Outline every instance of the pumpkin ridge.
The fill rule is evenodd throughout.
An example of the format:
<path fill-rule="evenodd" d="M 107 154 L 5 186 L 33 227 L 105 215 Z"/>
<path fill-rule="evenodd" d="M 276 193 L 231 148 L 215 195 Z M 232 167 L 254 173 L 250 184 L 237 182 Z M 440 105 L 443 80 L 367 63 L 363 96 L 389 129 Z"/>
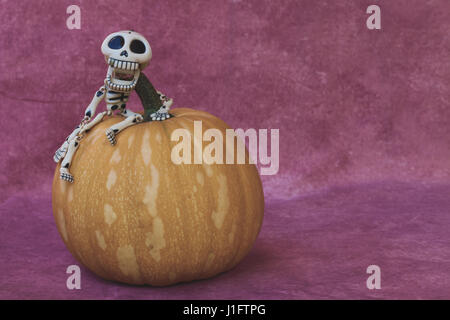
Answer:
<path fill-rule="evenodd" d="M 201 267 L 201 271 L 205 273 L 205 270 L 208 266 L 209 258 L 211 254 L 214 250 L 214 245 L 217 241 L 217 237 L 215 231 L 212 218 L 209 216 L 208 225 L 210 230 L 212 230 L 212 234 L 210 234 L 210 241 L 207 242 L 208 244 L 206 252 L 207 254 L 206 259 L 204 259 L 204 262 Z M 209 165 L 206 164 L 199 165 L 201 169 L 204 178 L 204 182 L 206 190 L 214 190 L 214 185 L 208 175 L 206 171 L 206 167 L 204 167 Z M 207 194 L 211 197 L 207 200 L 211 200 L 216 204 L 215 198 L 209 193 Z M 194 122 L 195 120 L 185 117 L 185 119 Z M 203 152 L 206 146 L 202 146 L 202 155 L 203 157 Z M 205 215 L 211 215 L 213 213 L 205 212 Z M 201 119 L 202 122 L 205 122 L 205 119 Z M 210 124 L 209 122 L 206 123 Z M 209 127 L 212 128 L 214 127 Z"/>
<path fill-rule="evenodd" d="M 118 141 L 117 145 L 113 147 L 108 145 L 104 132 L 107 126 L 104 123 L 105 127 L 98 127 L 98 134 L 102 136 L 96 142 L 101 148 L 102 144 L 106 146 L 106 152 L 101 153 L 101 163 L 110 163 L 111 156 L 118 150 L 124 141 Z M 93 260 L 97 262 L 97 266 L 102 270 L 108 274 L 109 277 L 114 275 L 111 273 L 112 267 L 107 268 L 101 267 L 106 263 L 101 260 L 100 254 L 96 254 L 94 249 L 94 258 Z M 95 192 L 101 188 L 103 181 L 103 177 L 106 176 L 107 168 L 102 168 L 106 173 L 102 175 L 101 171 L 94 171 L 94 180 L 97 187 Z M 107 234 L 110 237 L 116 238 L 114 230 L 117 226 L 113 224 L 107 228 L 103 227 L 104 230 L 103 235 Z M 116 261 L 116 250 L 111 249 L 110 254 L 103 258 L 109 262 Z M 89 232 L 91 235 L 91 246 L 98 249 L 98 246 L 94 238 L 95 228 L 93 225 Z M 98 161 L 93 153 L 87 153 L 90 157 L 89 161 L 92 163 Z M 101 194 L 98 194 L 99 199 L 104 199 L 99 203 L 103 208 L 108 204 L 105 200 L 105 198 L 101 198 Z M 122 120 L 118 117 L 110 117 L 110 122 L 116 123 Z M 108 195 L 116 193 L 115 188 L 104 191 Z M 97 218 L 102 220 L 102 226 L 104 226 L 105 222 L 103 218 L 104 212 L 102 216 L 98 215 Z M 119 218 L 119 215 L 114 223 L 120 223 Z M 117 179 L 120 179 L 120 173 L 119 171 Z M 88 189 L 90 184 L 87 184 Z M 91 207 L 90 210 L 92 212 Z M 117 208 L 115 208 L 116 212 Z"/>
<path fill-rule="evenodd" d="M 178 202 L 178 198 L 174 198 L 174 203 L 175 211 L 180 214 L 178 218 L 182 220 L 178 222 L 179 226 L 182 237 L 182 244 L 189 247 L 189 243 L 186 239 L 186 235 L 184 231 L 183 227 L 186 223 L 187 216 L 181 211 L 183 206 Z M 178 174 L 172 175 L 170 173 L 171 170 L 176 172 L 177 166 L 167 166 L 168 176 L 174 176 L 177 182 L 174 184 L 172 179 L 169 179 L 168 186 L 168 190 L 176 190 L 180 183 L 180 178 Z M 164 122 L 162 127 L 166 141 L 162 139 L 161 143 L 167 143 L 168 145 L 172 145 L 171 136 L 169 132 L 169 127 L 176 125 L 176 121 L 169 122 Z M 189 277 L 185 270 L 176 269 L 175 272 L 175 279 L 181 279 L 183 282 L 186 277 Z M 175 245 L 177 249 L 178 253 L 176 258 L 177 262 L 181 260 L 181 256 L 184 251 L 188 251 L 180 246 Z M 171 152 L 172 148 L 169 148 L 168 155 L 166 155 L 167 159 L 171 157 Z M 175 185 L 174 189 L 171 185 Z"/>
<path fill-rule="evenodd" d="M 107 270 L 104 266 L 105 263 L 99 254 L 96 254 L 96 250 L 98 246 L 96 237 L 95 233 L 96 231 L 94 226 L 89 223 L 85 223 L 84 226 L 86 229 L 85 234 L 90 235 L 88 236 L 90 247 L 91 252 L 92 250 L 93 262 L 94 266 L 90 266 L 89 268 L 95 270 L 95 273 L 101 276 L 111 277 L 111 272 Z M 80 163 L 80 158 L 77 162 L 74 158 L 74 172 L 76 172 L 77 168 L 81 166 L 86 170 L 91 167 L 91 162 L 96 161 L 92 156 L 90 150 L 85 150 L 83 149 L 89 147 L 81 142 L 79 152 L 75 155 L 79 154 L 81 158 L 83 155 L 84 157 L 85 164 Z M 90 207 L 88 202 L 82 201 L 83 206 L 81 209 L 82 212 L 89 212 L 91 222 L 94 219 L 91 207 Z M 93 183 L 96 184 L 101 180 L 101 172 L 93 171 L 94 179 L 92 179 Z M 101 131 L 100 127 L 96 128 L 87 134 L 100 135 Z M 83 180 L 78 186 L 80 188 L 86 188 L 92 184 L 87 183 Z M 100 136 L 93 144 L 100 144 L 103 142 Z M 105 159 L 105 153 L 103 153 L 100 155 L 104 158 L 99 161 Z M 94 192 L 97 192 L 98 188 L 93 188 Z M 105 203 L 101 203 L 102 207 L 104 207 Z M 105 237 L 105 231 L 101 234 Z"/>
<path fill-rule="evenodd" d="M 182 255 L 185 252 L 190 252 L 191 250 L 190 242 L 187 238 L 187 234 L 184 232 L 184 228 L 182 228 L 188 224 L 187 218 L 188 219 L 187 215 L 184 211 L 183 205 L 177 201 L 179 201 L 179 197 L 173 197 L 171 202 L 174 202 L 175 211 L 179 207 L 181 221 L 182 222 L 178 221 L 181 229 L 182 238 L 181 245 L 178 245 L 177 248 Z M 183 184 L 178 173 L 178 166 L 174 165 L 172 164 L 168 166 L 169 174 L 172 178 L 170 182 L 172 184 L 174 179 L 176 181 L 174 185 L 177 186 L 173 189 L 176 193 L 180 189 Z M 168 120 L 174 119 L 175 121 L 167 122 L 169 121 L 163 121 L 163 128 L 165 135 L 164 135 L 168 145 L 172 146 L 171 138 L 169 134 L 170 128 L 178 125 L 179 117 L 175 117 Z M 190 280 L 191 276 L 186 270 L 182 269 L 176 269 L 176 276 L 177 282 L 183 281 L 182 282 Z M 177 265 L 182 258 L 181 255 L 177 254 L 176 258 Z M 169 160 L 170 162 L 170 154 L 168 155 Z M 168 149 L 171 150 L 171 147 Z"/>
<path fill-rule="evenodd" d="M 207 127 L 208 129 L 212 128 L 217 129 L 225 136 L 226 132 L 226 129 L 230 129 L 228 125 L 219 119 L 217 117 L 218 122 L 224 126 L 219 128 L 218 128 L 216 124 L 212 123 L 211 119 L 201 119 L 202 123 L 206 124 L 203 129 Z M 241 182 L 241 177 L 233 171 L 227 170 L 229 169 L 225 163 L 223 158 L 223 164 L 215 164 L 210 166 L 224 166 L 225 171 L 231 171 L 227 175 L 233 176 L 237 176 Z M 240 248 L 240 242 L 238 242 L 239 246 L 235 253 L 235 254 L 225 268 L 226 271 L 234 266 L 234 259 L 239 253 Z M 217 236 L 216 232 L 213 232 L 213 241 L 210 242 L 215 244 L 217 240 Z M 246 203 L 246 197 L 242 195 L 245 193 L 238 193 L 239 199 L 244 199 L 244 203 Z M 191 118 L 183 118 L 192 122 L 193 122 L 199 119 L 189 119 Z M 242 238 L 244 234 L 241 232 L 236 231 L 239 235 L 240 238 Z M 204 263 L 203 268 L 207 267 L 208 260 L 205 260 L 205 265 Z M 204 171 L 207 164 L 202 164 L 203 169 Z M 230 231 L 231 233 L 233 226 L 233 222 L 230 225 L 231 230 Z M 226 154 L 225 150 L 223 152 L 224 158 Z M 226 145 L 222 145 L 224 149 L 226 148 Z M 213 221 L 212 217 L 210 216 L 210 220 Z M 238 144 L 235 144 L 235 150 Z M 243 165 L 238 165 L 239 168 Z M 215 230 L 214 226 L 211 227 Z M 246 149 L 246 155 L 248 152 Z M 232 210 L 230 207 L 228 210 Z M 205 146 L 203 146 L 204 151 Z M 217 208 L 217 202 L 216 205 Z M 246 207 L 246 205 L 243 206 Z"/>
<path fill-rule="evenodd" d="M 198 269 L 202 269 L 202 266 L 207 263 L 207 257 L 209 255 L 211 244 L 215 243 L 215 233 L 206 231 L 202 235 L 202 237 L 208 236 L 209 240 L 204 239 L 202 242 L 204 246 L 199 252 L 199 259 L 196 263 Z M 185 123 L 192 120 L 184 117 L 178 117 L 179 122 L 179 126 L 191 132 L 191 161 L 194 156 L 193 151 L 195 153 L 193 143 L 194 138 L 192 134 L 193 130 L 190 130 L 190 127 Z M 186 166 L 191 169 L 194 167 L 201 167 L 204 173 L 205 170 L 204 165 L 198 164 L 182 164 L 180 165 L 176 165 L 177 167 L 182 166 Z M 211 223 L 208 219 L 205 228 L 210 231 L 215 231 L 212 227 Z M 190 239 L 189 239 L 188 243 L 193 244 L 191 243 L 196 243 Z M 205 257 L 201 257 L 202 251 L 207 256 Z M 196 277 L 196 275 L 191 274 L 189 278 Z M 188 170 L 178 170 L 183 173 Z M 210 213 L 206 212 L 204 214 L 208 215 Z M 204 176 L 207 176 L 206 171 Z M 214 200 L 214 198 L 211 199 Z M 192 245 L 189 246 L 192 247 Z"/>
<path fill-rule="evenodd" d="M 223 135 L 226 128 L 217 128 L 217 126 L 210 121 L 206 119 L 201 119 L 202 123 L 206 123 L 208 128 L 208 129 L 212 128 L 220 130 Z M 215 232 L 213 232 L 208 251 L 209 253 L 213 247 L 213 244 L 217 242 L 217 237 Z M 210 224 L 212 230 L 216 231 L 214 226 L 213 224 L 213 220 L 211 216 L 209 216 Z M 205 261 L 203 265 L 202 270 L 203 272 L 208 266 L 208 259 L 205 259 Z M 206 172 L 205 166 L 209 165 L 208 164 L 204 164 L 202 165 L 201 165 L 203 172 L 205 176 L 208 176 Z M 210 179 L 205 179 L 205 184 L 207 180 L 208 181 L 210 186 L 211 186 L 210 190 L 214 190 L 213 185 Z M 183 118 L 192 122 L 199 120 L 197 119 L 193 119 L 185 117 Z M 224 164 L 213 164 L 216 166 L 225 165 L 225 160 L 224 162 L 223 160 Z M 202 151 L 202 155 L 205 148 L 205 146 L 203 146 Z M 229 270 L 228 266 L 224 269 Z M 223 152 L 223 156 L 227 153 Z M 217 207 L 217 203 L 215 203 L 216 208 Z M 212 213 L 213 212 L 209 213 L 211 215 Z"/>

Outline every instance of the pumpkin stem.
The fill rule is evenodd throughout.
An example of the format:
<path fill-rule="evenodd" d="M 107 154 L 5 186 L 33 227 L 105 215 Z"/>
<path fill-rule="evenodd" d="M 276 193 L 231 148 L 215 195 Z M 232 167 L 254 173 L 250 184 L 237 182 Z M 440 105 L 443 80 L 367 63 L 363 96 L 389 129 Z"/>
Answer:
<path fill-rule="evenodd" d="M 141 72 L 138 81 L 136 85 L 135 90 L 141 102 L 144 109 L 144 113 L 143 115 L 144 121 L 151 121 L 150 115 L 158 111 L 163 104 L 163 101 L 161 101 L 160 96 L 145 74 Z"/>

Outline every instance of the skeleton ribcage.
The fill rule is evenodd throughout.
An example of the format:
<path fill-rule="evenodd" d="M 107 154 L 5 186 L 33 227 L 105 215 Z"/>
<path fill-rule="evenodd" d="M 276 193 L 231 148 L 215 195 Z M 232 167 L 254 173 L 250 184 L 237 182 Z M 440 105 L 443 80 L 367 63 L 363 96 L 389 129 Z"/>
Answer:
<path fill-rule="evenodd" d="M 107 90 L 106 95 L 106 101 L 107 105 L 111 105 L 112 106 L 116 105 L 118 106 L 112 109 L 123 108 L 124 108 L 126 103 L 127 103 L 129 97 L 129 93 L 125 93 L 109 90 Z"/>

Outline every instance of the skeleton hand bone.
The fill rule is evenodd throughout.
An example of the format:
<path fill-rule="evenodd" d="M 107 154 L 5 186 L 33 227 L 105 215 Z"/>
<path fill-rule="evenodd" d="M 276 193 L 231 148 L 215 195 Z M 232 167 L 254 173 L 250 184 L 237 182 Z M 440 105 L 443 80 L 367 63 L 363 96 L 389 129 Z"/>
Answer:
<path fill-rule="evenodd" d="M 156 92 L 160 95 L 160 100 L 163 101 L 163 105 L 161 106 L 159 110 L 152 114 L 150 116 L 153 121 L 162 121 L 170 118 L 172 116 L 168 113 L 173 103 L 173 99 L 171 99 L 167 97 L 159 91 Z"/>

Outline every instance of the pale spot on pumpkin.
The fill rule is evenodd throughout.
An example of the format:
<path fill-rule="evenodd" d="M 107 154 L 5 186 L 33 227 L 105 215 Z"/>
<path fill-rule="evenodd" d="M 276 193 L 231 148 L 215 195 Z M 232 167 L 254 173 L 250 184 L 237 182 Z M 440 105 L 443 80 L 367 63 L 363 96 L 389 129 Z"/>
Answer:
<path fill-rule="evenodd" d="M 68 237 L 66 227 L 65 221 L 65 217 L 63 211 L 63 209 L 59 208 L 57 212 L 57 216 L 58 220 L 59 229 L 65 241 L 68 241 Z"/>
<path fill-rule="evenodd" d="M 152 164 L 150 168 L 152 181 L 151 180 L 151 184 L 147 185 L 145 189 L 145 193 L 144 197 L 143 202 L 147 207 L 148 212 L 154 217 L 156 217 L 157 213 L 157 207 L 156 202 L 158 193 L 159 183 L 159 173 L 155 166 Z"/>
<path fill-rule="evenodd" d="M 96 230 L 95 233 L 97 241 L 97 243 L 101 249 L 105 250 L 106 248 L 106 244 L 105 240 L 103 236 L 99 230 Z"/>
<path fill-rule="evenodd" d="M 213 171 L 211 167 L 211 165 L 209 165 L 205 164 L 204 166 L 206 173 L 208 177 L 212 177 L 213 173 Z"/>
<path fill-rule="evenodd" d="M 118 262 L 119 267 L 122 273 L 126 276 L 131 276 L 134 280 L 138 280 L 140 278 L 139 267 L 136 258 L 135 254 L 134 249 L 131 245 L 127 245 L 118 248 L 116 254 Z"/>
<path fill-rule="evenodd" d="M 61 193 L 63 193 L 64 194 L 66 190 L 67 184 L 67 182 L 61 179 L 59 179 L 60 189 Z"/>
<path fill-rule="evenodd" d="M 201 172 L 197 171 L 199 172 L 196 172 L 196 179 L 198 183 L 202 186 L 204 185 L 204 176 Z"/>
<path fill-rule="evenodd" d="M 104 213 L 105 221 L 110 227 L 112 224 L 117 218 L 117 216 L 115 212 L 113 210 L 112 206 L 108 204 L 105 204 L 104 207 Z"/>
<path fill-rule="evenodd" d="M 214 260 L 215 256 L 215 254 L 213 253 L 209 253 L 208 257 L 207 258 L 207 262 L 206 260 L 205 267 L 206 269 L 210 268 Z"/>
<path fill-rule="evenodd" d="M 98 132 L 100 133 L 97 133 L 91 137 L 90 144 L 95 144 L 96 141 L 100 138 L 105 136 L 103 132 Z"/>
<path fill-rule="evenodd" d="M 73 201 L 73 187 L 70 187 L 68 193 L 68 200 L 69 202 Z"/>
<path fill-rule="evenodd" d="M 179 219 L 180 216 L 180 210 L 177 206 L 176 210 L 176 214 Z"/>
<path fill-rule="evenodd" d="M 121 161 L 121 157 L 120 150 L 121 149 L 117 148 L 116 149 L 112 155 L 110 161 L 110 163 L 116 163 L 116 164 L 120 162 Z"/>
<path fill-rule="evenodd" d="M 217 178 L 219 185 L 218 191 L 217 206 L 216 210 L 212 212 L 212 218 L 217 229 L 220 229 L 222 226 L 226 215 L 229 209 L 229 202 L 228 195 L 227 180 L 225 175 L 220 174 Z"/>
<path fill-rule="evenodd" d="M 197 192 L 197 188 L 194 184 L 193 188 L 193 192 L 196 193 Z"/>
<path fill-rule="evenodd" d="M 150 137 L 150 133 L 147 131 L 145 131 L 142 142 L 141 150 L 141 154 L 145 165 L 149 165 L 151 158 L 151 154 Z"/>
<path fill-rule="evenodd" d="M 158 143 L 161 143 L 162 139 L 161 134 L 158 132 L 156 135 L 156 139 Z"/>
<path fill-rule="evenodd" d="M 135 136 L 134 134 L 133 134 L 129 136 L 128 139 L 128 148 L 130 148 L 134 140 Z"/>
<path fill-rule="evenodd" d="M 164 237 L 164 226 L 162 220 L 157 216 L 153 221 L 153 231 L 146 233 L 146 238 L 145 242 L 146 246 L 150 248 L 150 255 L 157 261 L 161 260 L 160 250 L 164 248 L 166 244 Z"/>
<path fill-rule="evenodd" d="M 115 183 L 117 179 L 117 175 L 114 169 L 111 169 L 108 175 L 106 185 L 107 189 L 110 190 Z"/>

